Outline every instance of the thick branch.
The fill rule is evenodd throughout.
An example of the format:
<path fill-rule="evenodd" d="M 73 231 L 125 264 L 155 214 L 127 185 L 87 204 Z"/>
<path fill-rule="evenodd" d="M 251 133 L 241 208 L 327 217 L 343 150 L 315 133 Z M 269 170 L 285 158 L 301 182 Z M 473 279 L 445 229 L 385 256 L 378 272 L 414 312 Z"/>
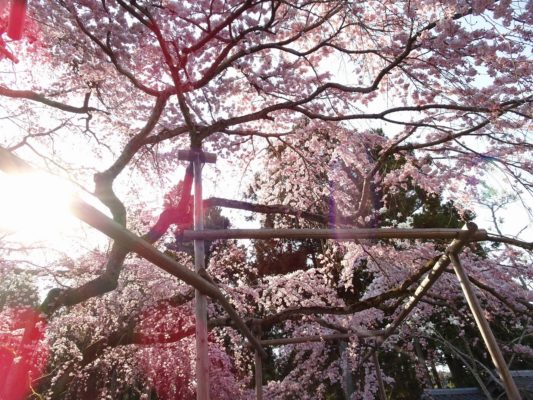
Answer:
<path fill-rule="evenodd" d="M 153 243 L 160 239 L 173 223 L 183 229 L 190 228 L 192 221 L 192 212 L 189 210 L 191 198 L 191 190 L 193 179 L 193 166 L 192 161 L 186 171 L 182 189 L 180 201 L 176 207 L 168 208 L 163 211 L 155 225 L 150 230 L 143 238 L 149 242 Z"/>
<path fill-rule="evenodd" d="M 489 233 L 487 239 L 489 241 L 497 243 L 503 243 L 519 247 L 529 251 L 533 251 L 533 242 L 529 242 L 523 241 L 518 239 L 500 235 L 493 234 Z"/>
<path fill-rule="evenodd" d="M 478 279 L 469 274 L 468 275 L 468 279 L 476 286 L 481 290 L 487 292 L 512 311 L 516 314 L 520 315 L 524 313 L 524 310 L 518 308 L 509 301 L 506 297 L 502 295 L 500 291 L 482 282 Z M 533 312 L 533 305 L 525 299 L 517 299 L 518 302 L 530 312 Z M 445 271 L 453 274 L 453 271 L 449 270 Z"/>
<path fill-rule="evenodd" d="M 303 218 L 310 221 L 322 224 L 327 224 L 329 221 L 329 216 L 305 211 L 298 210 L 292 207 L 284 205 L 270 205 L 256 204 L 248 202 L 214 197 L 204 200 L 204 207 L 208 208 L 215 207 L 220 207 L 244 210 L 257 213 L 270 214 L 278 214 L 291 215 L 299 218 Z"/>
<path fill-rule="evenodd" d="M 57 109 L 67 112 L 78 114 L 85 114 L 94 111 L 101 111 L 96 108 L 89 106 L 87 99 L 81 107 L 72 106 L 70 105 L 53 100 L 41 94 L 28 90 L 16 90 L 10 89 L 4 86 L 0 85 L 0 95 L 12 98 L 19 99 L 24 99 L 33 101 L 38 102 Z"/>
<path fill-rule="evenodd" d="M 156 97 L 156 101 L 151 111 L 149 118 L 144 126 L 126 145 L 121 154 L 111 167 L 102 173 L 108 179 L 115 179 L 131 160 L 139 149 L 146 144 L 146 139 L 154 129 L 158 122 L 163 112 L 168 100 L 169 96 L 166 92 Z"/>
<path fill-rule="evenodd" d="M 145 139 L 153 130 L 159 120 L 164 109 L 169 96 L 168 94 L 160 94 L 157 98 L 149 118 L 145 125 L 138 134 L 135 135 L 128 143 L 114 164 L 105 171 L 94 175 L 95 187 L 95 194 L 110 210 L 113 216 L 114 220 L 124 226 L 126 225 L 126 210 L 123 204 L 114 192 L 113 187 L 114 180 L 132 159 L 136 153 L 145 143 Z"/>
<path fill-rule="evenodd" d="M 65 290 L 59 289 L 52 289 L 49 293 L 39 308 L 47 315 L 51 315 L 57 310 L 63 306 L 72 306 L 83 302 L 94 297 L 100 296 L 115 289 L 118 284 L 118 280 L 125 258 L 129 251 L 116 243 L 114 243 L 106 264 L 106 269 L 103 274 L 79 287 Z"/>
<path fill-rule="evenodd" d="M 107 37 L 107 43 L 105 43 L 92 34 L 80 19 L 74 7 L 66 7 L 73 16 L 80 30 L 102 50 L 109 58 L 119 73 L 124 76 L 137 88 L 149 95 L 154 96 L 159 96 L 162 92 L 149 87 L 145 85 L 136 78 L 133 73 L 125 69 L 120 63 L 117 57 L 111 48 L 110 37 L 109 33 Z"/>
<path fill-rule="evenodd" d="M 397 287 L 384 292 L 378 295 L 371 297 L 348 306 L 340 307 L 322 306 L 300 307 L 289 308 L 274 315 L 268 316 L 261 320 L 261 325 L 264 331 L 270 328 L 274 325 L 297 316 L 319 314 L 331 314 L 342 315 L 351 314 L 372 308 L 383 309 L 390 311 L 385 303 L 388 300 L 404 297 L 410 293 L 410 286 L 420 280 L 423 275 L 432 269 L 438 257 L 428 262 L 418 271 L 408 278 Z"/>

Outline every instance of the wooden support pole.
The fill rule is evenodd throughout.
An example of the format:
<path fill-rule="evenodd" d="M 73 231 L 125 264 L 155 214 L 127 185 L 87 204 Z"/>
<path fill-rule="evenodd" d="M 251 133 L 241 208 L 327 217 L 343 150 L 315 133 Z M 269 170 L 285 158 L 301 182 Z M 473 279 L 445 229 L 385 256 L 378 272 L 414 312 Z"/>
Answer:
<path fill-rule="evenodd" d="M 256 400 L 263 400 L 263 373 L 262 358 L 260 353 L 256 349 L 255 354 L 255 380 Z M 261 341 L 262 331 L 261 320 L 257 319 L 252 322 L 252 331 L 257 338 L 259 342 Z"/>
<path fill-rule="evenodd" d="M 473 315 L 492 360 L 503 383 L 507 396 L 509 400 L 521 400 L 521 396 L 517 387 L 511 375 L 507 365 L 495 338 L 472 287 L 456 253 L 451 253 L 449 256 L 452 262 L 454 270 L 457 276 L 465 297 Z"/>
<path fill-rule="evenodd" d="M 212 153 L 205 152 L 201 150 L 197 149 L 192 149 L 190 150 L 178 150 L 178 159 L 180 160 L 195 161 L 198 157 L 201 163 L 216 163 L 216 154 Z"/>
<path fill-rule="evenodd" d="M 338 346 L 340 353 L 341 364 L 342 382 L 342 387 L 345 399 L 351 399 L 355 391 L 354 381 L 352 375 L 352 366 L 349 359 L 348 351 L 349 345 L 348 340 L 341 340 L 338 342 Z"/>
<path fill-rule="evenodd" d="M 196 370 L 197 392 L 197 400 L 209 400 L 210 396 L 209 375 L 209 355 L 208 340 L 207 317 L 207 298 L 200 290 L 195 290 L 196 354 Z M 207 158 L 204 153 L 198 152 L 182 152 L 179 156 L 186 159 L 192 158 L 194 173 L 194 231 L 202 231 L 204 228 L 204 218 L 202 194 L 202 164 Z M 194 240 L 194 251 L 195 271 L 198 273 L 206 268 L 205 261 L 205 243 L 203 239 Z"/>
<path fill-rule="evenodd" d="M 263 383 L 262 358 L 258 351 L 255 351 L 255 379 L 256 399 L 259 400 L 263 400 L 263 391 L 262 389 Z"/>
<path fill-rule="evenodd" d="M 377 351 L 373 351 L 373 362 L 375 367 L 376 375 L 378 386 L 378 391 L 380 400 L 387 400 L 385 389 L 380 366 Z"/>
<path fill-rule="evenodd" d="M 364 229 L 359 229 L 227 229 L 195 231 L 184 231 L 183 236 L 183 240 L 187 241 L 199 239 L 209 240 L 224 239 L 270 239 L 274 238 L 293 239 L 323 239 L 346 240 L 377 239 L 440 239 L 447 240 L 460 239 L 469 234 L 469 240 L 476 241 L 486 240 L 488 233 L 484 230 L 476 230 L 475 233 L 468 233 L 467 231 L 459 229 L 395 229 L 372 228 Z"/>

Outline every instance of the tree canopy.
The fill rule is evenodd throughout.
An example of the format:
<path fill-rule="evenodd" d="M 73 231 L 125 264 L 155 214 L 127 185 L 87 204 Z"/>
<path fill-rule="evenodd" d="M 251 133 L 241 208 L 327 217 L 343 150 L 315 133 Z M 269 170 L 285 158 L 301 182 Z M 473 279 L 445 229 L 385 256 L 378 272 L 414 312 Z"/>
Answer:
<path fill-rule="evenodd" d="M 217 153 L 217 164 L 204 167 L 215 174 L 213 196 L 204 200 L 210 226 L 222 229 L 244 222 L 243 214 L 263 228 L 458 228 L 481 215 L 489 215 L 487 240 L 470 242 L 460 257 L 508 362 L 512 367 L 533 369 L 530 221 L 533 161 L 531 125 L 533 94 L 533 0 L 278 1 L 274 0 L 30 0 L 20 41 L 7 2 L 0 2 L 0 171 L 9 172 L 14 155 L 32 164 L 34 169 L 57 176 L 120 226 L 154 245 L 172 268 L 191 267 L 193 256 L 182 231 L 190 227 L 187 184 L 180 184 L 185 164 L 178 161 L 178 150 L 193 148 Z M 60 201 L 61 188 L 33 172 L 34 179 L 1 180 L 2 197 L 19 196 L 1 205 L 0 240 L 0 397 L 37 396 L 53 399 L 191 399 L 196 391 L 193 297 L 191 286 L 138 255 L 119 240 L 107 240 L 84 227 L 66 223 L 59 215 L 68 208 Z M 229 302 L 210 301 L 208 313 L 211 398 L 253 398 L 253 353 L 230 314 L 235 310 L 249 328 L 269 339 L 346 333 L 344 340 L 292 344 L 269 350 L 264 363 L 263 387 L 265 398 L 378 398 L 377 370 L 368 356 L 377 343 L 375 337 L 398 318 L 422 278 L 437 264 L 449 241 L 398 239 L 331 240 L 322 239 L 249 241 L 221 240 L 210 243 L 203 281 L 213 298 L 227 296 Z M 378 345 L 386 391 L 394 398 L 407 398 L 423 388 L 447 384 L 439 370 L 447 367 L 451 385 L 482 384 L 493 370 L 453 272 L 447 269 L 400 327 Z M 510 207 L 524 209 L 523 232 L 507 232 L 502 221 Z M 230 187 L 238 199 L 218 194 Z"/>

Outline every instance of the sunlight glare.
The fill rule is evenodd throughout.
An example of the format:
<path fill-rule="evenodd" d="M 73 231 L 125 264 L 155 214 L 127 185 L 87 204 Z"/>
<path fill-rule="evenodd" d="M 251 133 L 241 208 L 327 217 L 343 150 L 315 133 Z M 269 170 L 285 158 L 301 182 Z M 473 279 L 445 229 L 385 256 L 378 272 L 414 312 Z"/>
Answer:
<path fill-rule="evenodd" d="M 8 233 L 23 237 L 28 240 L 39 240 L 50 239 L 64 231 L 68 230 L 74 225 L 74 220 L 69 213 L 69 207 L 72 194 L 72 190 L 66 182 L 45 173 L 34 173 L 11 175 L 0 173 L 0 234 Z"/>

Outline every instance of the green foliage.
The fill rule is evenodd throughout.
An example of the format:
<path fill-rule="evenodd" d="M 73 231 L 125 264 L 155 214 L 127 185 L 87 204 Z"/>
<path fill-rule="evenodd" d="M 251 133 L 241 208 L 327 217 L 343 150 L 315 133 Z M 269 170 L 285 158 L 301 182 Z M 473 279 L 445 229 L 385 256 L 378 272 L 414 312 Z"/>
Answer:
<path fill-rule="evenodd" d="M 419 399 L 423 389 L 416 374 L 414 357 L 395 351 L 387 351 L 385 352 L 379 352 L 379 358 L 380 366 L 384 374 L 394 379 L 394 383 L 393 388 L 390 392 L 390 398 L 394 398 L 396 400 L 404 400 Z"/>

